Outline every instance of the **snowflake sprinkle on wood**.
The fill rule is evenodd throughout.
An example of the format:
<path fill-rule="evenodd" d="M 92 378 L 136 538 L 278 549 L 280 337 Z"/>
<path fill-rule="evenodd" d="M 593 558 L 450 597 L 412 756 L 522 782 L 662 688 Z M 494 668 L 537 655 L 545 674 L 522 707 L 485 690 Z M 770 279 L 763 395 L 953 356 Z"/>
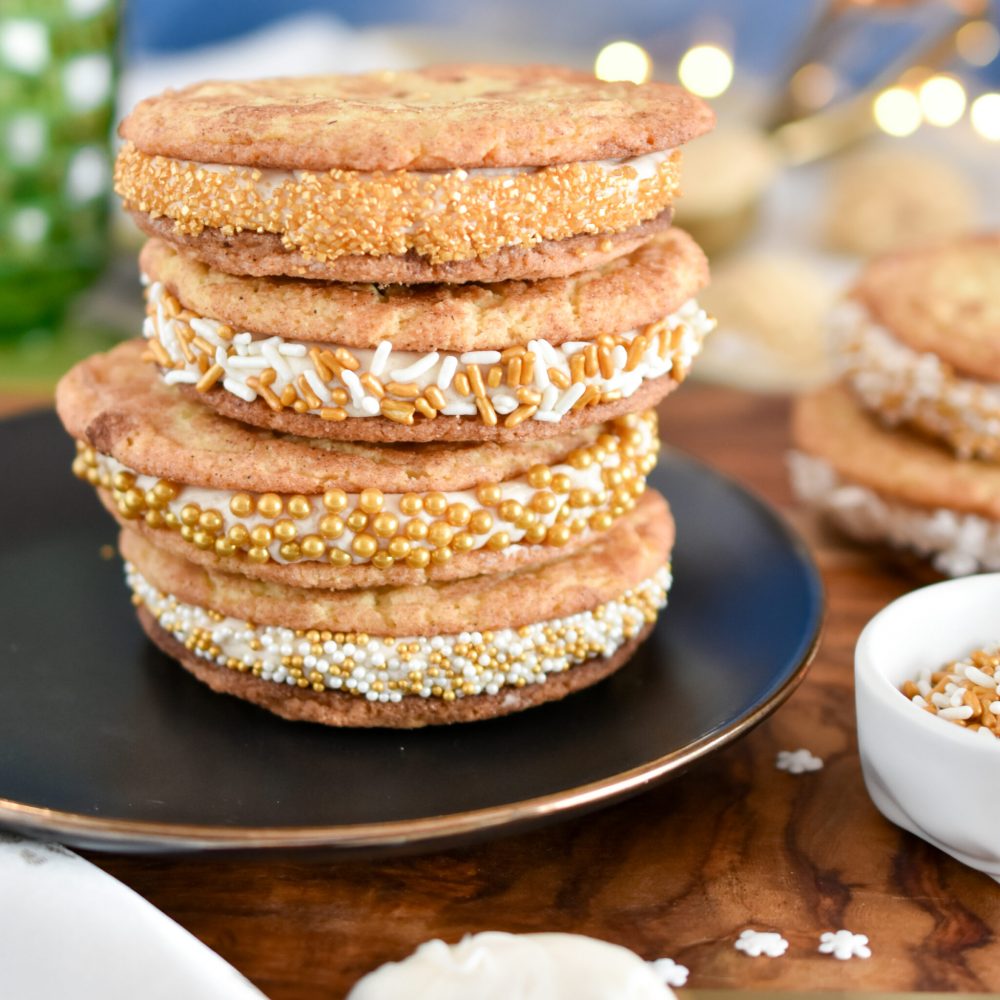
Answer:
<path fill-rule="evenodd" d="M 819 949 L 819 953 L 828 954 L 839 960 L 848 960 L 855 957 L 865 959 L 871 956 L 868 936 L 861 934 L 857 934 L 844 929 L 833 932 L 826 932 L 821 935 Z"/>
<path fill-rule="evenodd" d="M 742 932 L 734 945 L 736 949 L 751 957 L 759 957 L 763 955 L 770 957 L 779 957 L 785 953 L 788 947 L 788 941 L 776 932 L 762 932 L 752 929 L 747 929 Z"/>
<path fill-rule="evenodd" d="M 656 959 L 650 963 L 655 974 L 663 981 L 666 986 L 674 988 L 686 986 L 689 974 L 689 969 L 669 958 Z"/>
<path fill-rule="evenodd" d="M 824 764 L 822 759 L 814 755 L 807 749 L 801 748 L 794 751 L 783 750 L 778 752 L 775 767 L 793 774 L 798 774 L 815 771 L 823 768 Z"/>

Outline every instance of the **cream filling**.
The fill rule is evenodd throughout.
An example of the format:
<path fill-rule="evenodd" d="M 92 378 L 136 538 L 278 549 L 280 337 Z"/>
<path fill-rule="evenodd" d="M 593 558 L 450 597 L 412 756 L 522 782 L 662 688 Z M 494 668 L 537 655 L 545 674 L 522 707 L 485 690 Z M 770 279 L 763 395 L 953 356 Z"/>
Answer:
<path fill-rule="evenodd" d="M 487 509 L 478 499 L 476 488 L 443 492 L 448 504 L 464 504 L 471 513 L 490 510 L 492 523 L 488 529 L 478 532 L 457 526 L 452 529 L 453 536 L 463 531 L 469 536 L 467 552 L 492 547 L 490 541 L 496 531 L 504 531 L 510 543 L 501 550 L 508 554 L 518 551 L 530 528 L 521 518 L 505 522 L 498 511 L 504 501 L 514 501 L 533 514 L 532 523 L 548 527 L 577 520 L 588 522 L 592 515 L 615 506 L 615 491 L 606 485 L 605 472 L 616 470 L 634 498 L 645 489 L 645 475 L 653 467 L 660 446 L 655 418 L 639 418 L 630 434 L 631 445 L 604 450 L 604 457 L 581 469 L 567 462 L 549 466 L 553 478 L 562 474 L 569 479 L 568 489 L 555 496 L 551 511 L 540 510 L 535 499 L 540 492 L 552 493 L 551 489 L 532 487 L 526 474 L 499 483 L 501 498 Z M 220 537 L 239 523 L 251 531 L 260 524 L 273 528 L 279 518 L 294 524 L 298 543 L 310 535 L 325 542 L 323 554 L 312 561 L 306 554 L 290 560 L 282 554 L 283 539 L 276 537 L 265 547 L 272 562 L 328 561 L 331 550 L 347 553 L 355 565 L 372 561 L 356 554 L 351 546 L 359 533 L 373 534 L 370 523 L 355 533 L 346 523 L 348 514 L 358 506 L 358 495 L 347 494 L 347 505 L 340 517 L 340 535 L 333 538 L 328 526 L 330 516 L 320 496 L 309 498 L 310 512 L 301 518 L 284 513 L 277 519 L 255 512 L 260 494 L 254 494 L 254 514 L 236 516 L 229 505 L 237 491 L 174 484 L 176 496 L 157 508 L 161 516 L 171 512 L 180 521 L 184 507 L 194 504 L 202 511 L 214 511 L 221 517 Z M 134 489 L 146 495 L 159 483 L 159 477 L 137 473 L 108 455 L 97 452 L 96 461 L 101 478 L 113 479 L 116 473 L 125 472 L 134 478 Z M 399 524 L 393 534 L 404 535 L 405 526 L 414 520 L 422 522 L 429 531 L 436 518 L 422 511 L 416 515 L 403 513 L 403 494 L 383 492 L 381 511 L 393 515 Z M 425 531 L 423 538 L 410 538 L 410 548 L 434 551 L 437 547 Z M 573 491 L 588 491 L 591 503 L 578 502 L 587 495 Z M 379 539 L 382 550 L 388 543 L 388 537 Z M 613 424 L 608 436 L 618 436 Z"/>
<path fill-rule="evenodd" d="M 275 372 L 268 390 L 279 398 L 288 386 L 302 399 L 302 379 L 320 405 L 309 405 L 302 412 L 326 416 L 332 409 L 351 418 L 383 416 L 383 399 L 366 384 L 366 375 L 374 376 L 388 397 L 396 398 L 392 385 L 411 386 L 411 396 L 397 396 L 403 407 L 415 394 L 424 397 L 428 388 L 440 392 L 444 404 L 435 411 L 446 416 L 476 416 L 482 413 L 474 392 L 463 392 L 461 384 L 471 365 L 481 372 L 502 363 L 500 350 L 422 353 L 396 350 L 385 340 L 374 349 L 349 349 L 357 368 L 340 372 L 334 379 L 324 379 L 314 359 L 314 352 L 344 350 L 331 345 L 299 342 L 241 332 L 224 337 L 218 332 L 225 325 L 213 319 L 199 317 L 185 321 L 213 352 L 205 361 L 218 366 L 215 383 L 244 401 L 253 402 L 262 394 L 256 382 L 264 373 Z M 703 339 L 714 327 L 714 321 L 692 298 L 662 322 L 654 336 L 638 329 L 620 335 L 603 368 L 581 378 L 571 359 L 591 346 L 591 342 L 576 341 L 554 346 L 541 339 L 528 342 L 527 351 L 533 356 L 533 377 L 527 389 L 538 395 L 537 404 L 524 404 L 517 390 L 504 383 L 491 387 L 484 377 L 483 395 L 501 421 L 519 411 L 527 419 L 558 424 L 586 395 L 630 398 L 644 382 L 675 373 L 682 379 L 701 349 Z M 178 337 L 178 320 L 167 315 L 163 303 L 166 288 L 159 282 L 150 282 L 147 290 L 150 312 L 143 324 L 143 337 L 159 344 L 171 366 L 162 376 L 168 384 L 203 384 L 203 368 L 195 351 Z M 335 403 L 332 394 L 337 388 L 346 391 L 347 401 Z M 641 352 L 630 347 L 639 336 L 646 337 Z"/>
<path fill-rule="evenodd" d="M 609 173 L 624 167 L 630 167 L 635 171 L 625 192 L 629 200 L 634 200 L 638 193 L 640 183 L 655 176 L 660 165 L 674 155 L 674 148 L 623 158 L 581 162 L 582 167 L 597 167 Z M 408 176 L 426 179 L 429 183 L 450 175 L 460 180 L 478 177 L 497 179 L 536 173 L 546 170 L 548 166 L 530 166 L 528 167 L 475 168 L 432 171 L 404 171 Z M 323 172 L 269 168 L 259 168 L 254 171 L 254 180 L 251 187 L 261 199 L 267 199 L 283 184 L 289 181 L 302 181 Z M 196 168 L 215 173 L 227 173 L 234 168 L 229 164 L 207 163 L 191 161 Z M 359 180 L 380 176 L 391 176 L 393 171 L 377 172 L 351 171 L 352 176 Z"/>
<path fill-rule="evenodd" d="M 974 514 L 962 514 L 946 508 L 924 509 L 891 500 L 865 486 L 842 478 L 828 461 L 815 456 L 793 451 L 787 456 L 793 490 L 800 500 L 824 514 L 849 535 L 862 541 L 887 542 L 895 547 L 914 551 L 922 557 L 929 558 L 936 569 L 945 575 L 956 577 L 983 571 L 1000 570 L 1000 523 Z"/>
<path fill-rule="evenodd" d="M 153 587 L 132 564 L 126 564 L 126 580 L 136 598 L 166 631 L 206 661 L 281 684 L 345 692 L 377 702 L 400 702 L 406 695 L 452 699 L 483 694 L 495 695 L 505 688 L 535 684 L 595 657 L 610 657 L 643 629 L 665 605 L 671 580 L 670 566 L 663 566 L 653 576 L 596 609 L 521 627 L 436 636 L 382 637 L 337 633 L 326 639 L 319 633 L 249 623 L 185 603 Z"/>
<path fill-rule="evenodd" d="M 924 430 L 948 441 L 960 457 L 995 457 L 1000 447 L 1000 383 L 960 377 L 936 355 L 913 350 L 876 322 L 871 313 L 859 303 L 849 301 L 835 311 L 831 324 L 831 332 L 838 368 L 862 403 L 889 423 L 916 423 Z"/>

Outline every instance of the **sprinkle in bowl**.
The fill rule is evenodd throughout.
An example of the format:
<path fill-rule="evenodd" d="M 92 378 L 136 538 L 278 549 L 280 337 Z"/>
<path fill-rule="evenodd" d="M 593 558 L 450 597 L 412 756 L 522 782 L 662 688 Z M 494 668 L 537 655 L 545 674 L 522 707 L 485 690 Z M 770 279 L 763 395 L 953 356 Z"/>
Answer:
<path fill-rule="evenodd" d="M 868 623 L 858 639 L 855 656 L 855 684 L 859 750 L 866 786 L 875 805 L 887 818 L 961 861 L 1000 881 L 1000 738 L 970 730 L 929 712 L 899 690 L 908 681 L 914 681 L 926 671 L 939 671 L 952 662 L 965 660 L 973 651 L 996 647 L 1000 641 L 1000 572 L 959 578 L 918 589 L 889 604 Z"/>

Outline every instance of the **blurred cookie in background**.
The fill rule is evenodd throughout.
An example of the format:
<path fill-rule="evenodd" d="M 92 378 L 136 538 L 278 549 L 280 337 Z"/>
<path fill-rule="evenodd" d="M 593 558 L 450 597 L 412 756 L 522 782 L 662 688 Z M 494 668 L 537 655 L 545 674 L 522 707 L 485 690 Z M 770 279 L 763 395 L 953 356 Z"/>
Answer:
<path fill-rule="evenodd" d="M 823 239 L 830 249 L 865 256 L 876 255 L 968 232 L 976 224 L 978 199 L 972 183 L 948 161 L 924 152 L 896 148 L 858 152 L 842 159 L 831 171 L 830 187 L 823 224 Z"/>
<path fill-rule="evenodd" d="M 711 380 L 760 391 L 787 391 L 813 386 L 830 378 L 826 341 L 826 315 L 835 298 L 833 288 L 819 268 L 787 252 L 750 251 L 722 261 L 713 268 L 713 282 L 702 294 L 703 307 L 719 322 L 716 330 L 703 349 L 698 375 Z"/>
<path fill-rule="evenodd" d="M 709 255 L 728 250 L 743 240 L 756 225 L 761 197 L 777 171 L 778 158 L 772 145 L 762 132 L 748 127 L 728 127 L 700 137 L 685 148 L 681 182 L 684 198 L 675 209 L 675 218 L 680 226 L 688 230 Z"/>

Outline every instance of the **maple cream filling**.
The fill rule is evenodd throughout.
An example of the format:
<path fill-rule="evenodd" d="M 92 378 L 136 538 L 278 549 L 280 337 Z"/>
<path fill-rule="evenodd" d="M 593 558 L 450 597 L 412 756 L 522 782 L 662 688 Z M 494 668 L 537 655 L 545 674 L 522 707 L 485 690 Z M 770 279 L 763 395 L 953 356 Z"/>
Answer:
<path fill-rule="evenodd" d="M 792 452 L 788 458 L 793 489 L 800 500 L 828 516 L 846 533 L 862 541 L 881 541 L 930 559 L 937 570 L 948 576 L 961 576 L 977 572 L 1000 570 L 1000 522 L 974 514 L 965 514 L 945 508 L 922 508 L 894 500 L 854 481 L 844 479 L 827 460 L 801 452 Z"/>
<path fill-rule="evenodd" d="M 404 255 L 412 250 L 434 264 L 480 258 L 510 247 L 524 247 L 575 236 L 618 233 L 658 216 L 672 204 L 680 179 L 680 153 L 676 150 L 658 151 L 623 160 L 568 163 L 534 168 L 460 169 L 431 172 L 287 171 L 193 162 L 142 153 L 127 141 L 119 153 L 115 168 L 115 188 L 128 209 L 173 220 L 176 232 L 196 236 L 206 227 L 230 236 L 240 232 L 279 234 L 286 249 L 299 251 L 309 260 L 327 261 L 350 255 Z"/>
<path fill-rule="evenodd" d="M 540 339 L 504 350 L 414 352 L 395 350 L 388 340 L 371 349 L 347 348 L 237 332 L 220 321 L 183 312 L 161 282 L 147 284 L 147 316 L 142 329 L 151 354 L 168 384 L 190 384 L 203 393 L 217 386 L 249 403 L 261 398 L 276 412 L 287 408 L 335 422 L 351 418 L 383 417 L 405 425 L 442 416 L 472 417 L 491 426 L 515 427 L 526 420 L 557 423 L 570 412 L 632 396 L 645 382 L 667 375 L 682 382 L 715 321 L 692 299 L 664 319 L 643 328 L 601 336 L 592 341 L 570 341 L 556 346 Z"/>
<path fill-rule="evenodd" d="M 453 700 L 469 696 L 498 694 L 501 690 L 546 682 L 547 678 L 595 658 L 610 657 L 656 619 L 658 612 L 666 605 L 671 576 L 669 565 L 661 567 L 653 576 L 593 610 L 515 628 L 506 628 L 436 636 L 380 637 L 322 629 L 298 630 L 247 622 L 187 603 L 154 587 L 135 566 L 126 563 L 126 578 L 137 604 L 145 607 L 160 627 L 199 658 L 216 665 L 276 683 L 322 692 L 337 691 L 379 702 L 399 702 L 408 696 Z"/>
<path fill-rule="evenodd" d="M 978 457 L 993 460 L 1000 458 L 1000 383 L 962 377 L 936 354 L 913 350 L 875 320 L 871 313 L 859 303 L 850 301 L 837 310 L 832 321 L 832 332 L 839 370 L 863 405 L 890 424 L 908 423 L 947 443 L 962 458 Z"/>
<path fill-rule="evenodd" d="M 564 546 L 575 536 L 607 530 L 622 515 L 632 510 L 646 487 L 646 476 L 655 464 L 659 448 L 656 414 L 651 411 L 614 419 L 592 443 L 575 449 L 560 463 L 533 466 L 522 475 L 464 490 L 402 494 L 369 489 L 353 494 L 334 487 L 316 496 L 252 493 L 183 485 L 140 473 L 79 441 L 73 467 L 77 476 L 108 492 L 122 518 L 143 521 L 151 528 L 174 532 L 197 548 L 258 563 L 327 562 L 336 566 L 369 563 L 383 569 L 398 563 L 417 568 L 447 562 L 457 554 L 479 550 L 508 551 L 522 545 Z"/>

